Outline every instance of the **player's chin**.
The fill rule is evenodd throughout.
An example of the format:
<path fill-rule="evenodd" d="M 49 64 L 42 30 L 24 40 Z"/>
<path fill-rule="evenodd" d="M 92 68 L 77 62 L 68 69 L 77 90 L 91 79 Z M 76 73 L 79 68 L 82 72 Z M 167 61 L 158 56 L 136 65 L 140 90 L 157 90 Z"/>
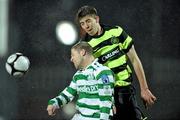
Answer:
<path fill-rule="evenodd" d="M 91 30 L 87 31 L 86 31 L 89 35 L 93 36 L 94 34 L 95 33 Z"/>
<path fill-rule="evenodd" d="M 90 36 L 94 36 L 96 34 L 92 32 L 88 32 L 88 33 Z"/>
<path fill-rule="evenodd" d="M 75 63 L 74 67 L 77 69 L 79 69 L 79 68 Z"/>

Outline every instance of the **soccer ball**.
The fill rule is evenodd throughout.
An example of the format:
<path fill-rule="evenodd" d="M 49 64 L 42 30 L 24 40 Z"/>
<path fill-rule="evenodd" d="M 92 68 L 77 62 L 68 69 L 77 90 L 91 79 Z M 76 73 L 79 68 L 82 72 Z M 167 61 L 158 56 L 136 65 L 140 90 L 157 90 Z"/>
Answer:
<path fill-rule="evenodd" d="M 11 55 L 10 55 L 7 60 L 6 63 L 6 69 L 9 74 L 13 76 L 20 77 L 24 75 L 28 70 L 30 65 L 30 62 L 28 58 L 21 53 L 15 53 Z"/>

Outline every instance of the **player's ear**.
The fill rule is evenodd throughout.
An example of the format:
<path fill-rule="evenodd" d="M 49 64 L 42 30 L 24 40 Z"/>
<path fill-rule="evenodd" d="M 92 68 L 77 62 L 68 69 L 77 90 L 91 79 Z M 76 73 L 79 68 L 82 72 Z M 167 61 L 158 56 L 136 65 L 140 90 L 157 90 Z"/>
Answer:
<path fill-rule="evenodd" d="M 100 19 L 100 17 L 98 16 L 96 16 L 96 22 L 99 23 Z"/>
<path fill-rule="evenodd" d="M 86 50 L 82 49 L 81 51 L 81 55 L 84 56 L 86 55 Z"/>

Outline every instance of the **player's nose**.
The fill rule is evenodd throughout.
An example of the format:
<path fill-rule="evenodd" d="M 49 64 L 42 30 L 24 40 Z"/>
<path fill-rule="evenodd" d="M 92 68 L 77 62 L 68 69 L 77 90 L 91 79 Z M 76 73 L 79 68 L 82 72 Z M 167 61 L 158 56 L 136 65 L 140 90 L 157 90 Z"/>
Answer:
<path fill-rule="evenodd" d="M 70 61 L 73 62 L 73 57 L 72 58 L 71 56 Z"/>
<path fill-rule="evenodd" d="M 84 26 L 87 30 L 89 27 L 90 26 L 86 23 L 85 22 Z"/>

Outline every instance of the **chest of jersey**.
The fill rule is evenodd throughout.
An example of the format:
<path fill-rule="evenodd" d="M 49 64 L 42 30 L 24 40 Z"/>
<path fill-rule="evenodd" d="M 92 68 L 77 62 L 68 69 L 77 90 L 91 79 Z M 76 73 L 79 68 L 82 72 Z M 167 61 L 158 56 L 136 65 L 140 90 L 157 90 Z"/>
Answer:
<path fill-rule="evenodd" d="M 79 74 L 77 75 L 78 79 L 76 82 L 77 88 L 78 93 L 93 94 L 98 93 L 98 80 L 95 79 L 95 75 L 93 70 L 85 70 L 87 71 L 82 71 L 81 74 Z"/>

